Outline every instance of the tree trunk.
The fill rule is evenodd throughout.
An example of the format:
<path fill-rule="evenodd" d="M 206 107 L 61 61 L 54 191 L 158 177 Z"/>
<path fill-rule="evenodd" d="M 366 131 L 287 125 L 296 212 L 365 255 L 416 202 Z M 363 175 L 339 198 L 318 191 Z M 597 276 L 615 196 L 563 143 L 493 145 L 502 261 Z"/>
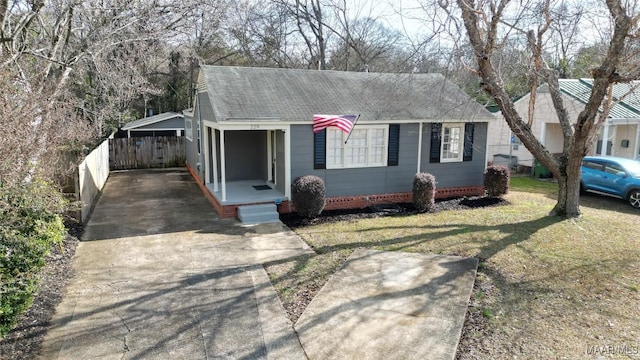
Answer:
<path fill-rule="evenodd" d="M 558 181 L 558 187 L 559 191 L 555 207 L 551 210 L 550 215 L 561 216 L 567 218 L 574 218 L 580 216 L 579 202 L 580 200 L 581 166 L 583 155 L 577 151 L 569 151 L 568 156 L 563 155 L 559 160 L 560 170 L 559 174 L 555 174 Z"/>

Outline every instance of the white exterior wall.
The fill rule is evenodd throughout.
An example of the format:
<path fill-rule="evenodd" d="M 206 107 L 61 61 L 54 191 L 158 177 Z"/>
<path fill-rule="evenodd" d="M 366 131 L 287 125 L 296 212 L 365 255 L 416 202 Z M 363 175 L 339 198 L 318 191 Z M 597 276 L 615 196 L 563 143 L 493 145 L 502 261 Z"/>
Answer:
<path fill-rule="evenodd" d="M 611 141 L 613 141 L 613 145 L 612 152 L 616 156 L 628 158 L 635 158 L 637 154 L 634 154 L 634 147 L 636 139 L 636 135 L 638 130 L 638 125 L 616 125 L 615 138 Z M 628 140 L 628 147 L 624 148 L 622 145 L 623 140 Z"/>
<path fill-rule="evenodd" d="M 532 130 L 536 137 L 541 140 L 551 153 L 562 153 L 563 141 L 562 131 L 549 93 L 538 93 L 536 101 Z M 613 142 L 612 155 L 630 158 L 635 158 L 634 152 L 638 138 L 639 125 L 631 124 L 609 126 L 609 139 Z M 509 139 L 511 132 L 502 115 L 497 115 L 497 119 L 489 126 L 488 160 L 492 161 L 494 155 L 499 154 L 509 155 Z M 512 151 L 512 156 L 517 156 L 519 165 L 533 166 L 534 157 L 522 144 Z M 564 101 L 570 119 L 575 120 L 584 106 L 571 98 L 564 96 Z M 514 104 L 516 109 L 526 123 L 530 95 L 525 95 Z M 629 140 L 629 148 L 621 148 L 621 140 Z M 595 155 L 595 145 L 590 155 Z"/>

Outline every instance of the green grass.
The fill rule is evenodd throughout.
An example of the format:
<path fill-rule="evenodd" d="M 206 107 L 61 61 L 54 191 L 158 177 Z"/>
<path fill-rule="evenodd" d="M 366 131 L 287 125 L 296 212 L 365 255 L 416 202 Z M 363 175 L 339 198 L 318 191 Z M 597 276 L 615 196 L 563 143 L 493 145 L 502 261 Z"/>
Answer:
<path fill-rule="evenodd" d="M 487 358 L 584 358 L 586 346 L 594 344 L 640 346 L 640 330 L 636 322 L 640 315 L 640 295 L 637 284 L 640 273 L 640 238 L 637 234 L 638 212 L 619 200 L 599 197 L 585 197 L 581 219 L 565 220 L 547 215 L 555 203 L 556 184 L 529 178 L 512 178 L 511 191 L 506 197 L 510 205 L 482 209 L 447 211 L 437 213 L 336 222 L 304 227 L 295 230 L 318 254 L 272 265 L 266 267 L 285 307 L 320 288 L 354 250 L 361 247 L 382 250 L 458 255 L 480 258 L 480 264 L 470 311 L 479 314 L 475 318 L 485 319 L 479 335 L 474 324 L 472 333 L 487 340 L 466 345 L 465 351 L 472 351 Z M 285 295 L 282 288 L 290 289 Z"/>
<path fill-rule="evenodd" d="M 558 187 L 557 183 L 550 179 L 538 179 L 528 176 L 515 176 L 510 178 L 510 189 L 515 191 L 530 192 L 534 193 L 551 194 L 557 194 Z"/>

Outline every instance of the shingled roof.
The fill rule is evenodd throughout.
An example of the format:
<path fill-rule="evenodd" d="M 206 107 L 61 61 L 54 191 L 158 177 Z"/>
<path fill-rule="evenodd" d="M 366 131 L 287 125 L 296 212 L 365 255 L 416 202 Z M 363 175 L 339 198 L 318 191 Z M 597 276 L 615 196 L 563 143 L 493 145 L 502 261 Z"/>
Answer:
<path fill-rule="evenodd" d="M 267 68 L 229 67 L 224 66 L 201 66 L 199 91 L 208 91 L 216 121 L 268 119 L 288 121 L 311 121 L 313 114 L 360 114 L 360 121 L 416 120 L 447 121 L 453 120 L 468 121 L 488 121 L 495 118 L 488 111 L 440 74 L 403 74 L 327 71 Z"/>

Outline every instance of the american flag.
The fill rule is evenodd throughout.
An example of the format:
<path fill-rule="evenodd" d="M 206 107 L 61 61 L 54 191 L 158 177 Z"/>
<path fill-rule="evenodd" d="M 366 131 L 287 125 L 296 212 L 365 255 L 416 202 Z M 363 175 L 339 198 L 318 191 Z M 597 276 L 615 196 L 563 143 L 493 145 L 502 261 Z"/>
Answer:
<path fill-rule="evenodd" d="M 316 133 L 321 131 L 328 127 L 332 126 L 338 128 L 345 133 L 349 134 L 355 123 L 357 119 L 358 115 L 313 115 L 313 132 Z"/>

